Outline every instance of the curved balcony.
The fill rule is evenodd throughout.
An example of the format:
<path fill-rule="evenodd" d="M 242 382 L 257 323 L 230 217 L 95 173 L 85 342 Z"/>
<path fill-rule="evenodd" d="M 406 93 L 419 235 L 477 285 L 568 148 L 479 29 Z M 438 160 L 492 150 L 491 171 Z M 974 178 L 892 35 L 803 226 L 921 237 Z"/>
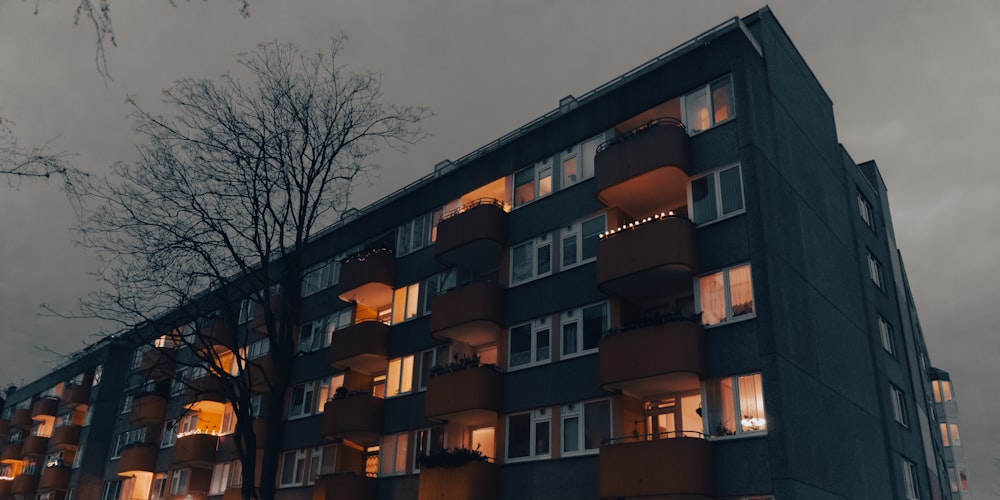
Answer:
<path fill-rule="evenodd" d="M 219 440 L 218 436 L 210 434 L 190 434 L 177 438 L 174 446 L 173 465 L 188 465 L 206 467 L 210 467 L 214 464 Z"/>
<path fill-rule="evenodd" d="M 19 474 L 14 479 L 12 489 L 12 493 L 15 495 L 33 496 L 36 491 L 37 491 L 40 479 L 38 475 Z"/>
<path fill-rule="evenodd" d="M 25 456 L 40 457 L 44 457 L 47 453 L 48 444 L 50 439 L 49 437 L 45 437 L 34 435 L 30 435 L 25 438 L 22 450 L 22 454 Z"/>
<path fill-rule="evenodd" d="M 343 329 L 334 331 L 331 341 L 330 350 L 330 363 L 335 367 L 342 369 L 348 369 L 370 374 L 385 370 L 387 363 L 388 343 L 390 327 L 382 322 L 373 320 L 360 322 Z"/>
<path fill-rule="evenodd" d="M 504 318 L 505 306 L 505 290 L 498 285 L 490 282 L 474 282 L 467 285 L 437 296 L 433 299 L 430 326 L 430 333 L 439 338 L 458 341 L 474 346 L 495 343 L 499 337 Z"/>
<path fill-rule="evenodd" d="M 375 397 L 367 393 L 357 393 L 347 397 L 331 400 L 326 403 L 322 417 L 321 426 L 323 436 L 328 439 L 344 438 L 359 444 L 367 445 L 376 443 L 382 437 L 385 412 L 385 402 L 380 398 Z"/>
<path fill-rule="evenodd" d="M 654 217 L 629 229 L 620 230 L 601 237 L 598 243 L 597 258 L 597 284 L 605 293 L 622 297 L 642 306 L 654 305 L 669 297 L 691 290 L 693 286 L 693 276 L 698 270 L 697 234 L 694 225 L 685 218 L 666 215 Z"/>
<path fill-rule="evenodd" d="M 129 414 L 128 420 L 130 427 L 149 426 L 162 423 L 165 417 L 167 398 L 161 395 L 153 393 L 138 394 L 134 399 L 132 408 Z"/>
<path fill-rule="evenodd" d="M 145 373 L 148 378 L 157 382 L 161 382 L 172 377 L 174 370 L 174 358 L 176 354 L 175 350 L 167 348 L 152 348 L 143 353 L 140 365 L 139 371 Z"/>
<path fill-rule="evenodd" d="M 66 490 L 68 487 L 72 470 L 70 466 L 66 465 L 61 466 L 47 467 L 42 471 L 38 487 L 39 491 Z"/>
<path fill-rule="evenodd" d="M 51 451 L 54 451 L 78 447 L 80 440 L 82 426 L 78 425 L 64 425 L 55 428 L 49 440 L 49 447 Z"/>
<path fill-rule="evenodd" d="M 13 485 L 13 479 L 0 479 L 0 498 L 5 500 L 12 495 Z"/>
<path fill-rule="evenodd" d="M 434 246 L 436 258 L 442 262 L 463 268 L 475 270 L 493 268 L 499 261 L 507 242 L 508 213 L 504 210 L 503 202 L 495 199 L 484 198 L 463 206 L 458 212 L 448 215 L 437 224 L 437 238 Z"/>
<path fill-rule="evenodd" d="M 134 475 L 138 472 L 153 472 L 155 469 L 158 447 L 155 443 L 137 443 L 126 447 L 121 450 L 121 455 L 118 461 L 118 474 L 127 476 Z"/>
<path fill-rule="evenodd" d="M 495 425 L 497 414 L 501 408 L 503 393 L 502 387 L 503 375 L 493 365 L 482 365 L 433 376 L 428 380 L 425 401 L 425 415 L 429 420 L 456 422 L 471 426 L 484 425 Z"/>
<path fill-rule="evenodd" d="M 456 467 L 438 467 L 422 469 L 420 474 L 418 500 L 494 500 L 499 498 L 499 485 L 500 469 L 496 464 L 482 461 L 472 461 Z"/>
<path fill-rule="evenodd" d="M 377 496 L 377 479 L 360 474 L 348 473 L 335 473 L 318 477 L 313 488 L 313 499 L 342 498 L 356 500 L 374 500 Z"/>
<path fill-rule="evenodd" d="M 225 392 L 226 388 L 226 381 L 216 376 L 206 374 L 196 379 L 188 381 L 184 396 L 185 403 L 188 404 L 199 401 L 211 401 L 222 402 L 226 400 Z"/>
<path fill-rule="evenodd" d="M 6 438 L 9 434 L 10 426 L 10 421 L 6 419 L 0 419 L 0 439 Z"/>
<path fill-rule="evenodd" d="M 199 334 L 196 341 L 199 348 L 202 350 L 212 347 L 218 350 L 233 350 L 236 345 L 235 341 L 236 337 L 233 325 L 221 317 L 213 321 L 199 330 Z"/>
<path fill-rule="evenodd" d="M 395 258 L 390 249 L 376 249 L 361 253 L 345 260 L 341 267 L 339 282 L 340 293 L 338 298 L 347 302 L 354 301 L 372 307 L 378 307 L 391 304 L 396 265 Z"/>
<path fill-rule="evenodd" d="M 664 207 L 682 206 L 686 204 L 686 191 L 691 169 L 689 138 L 681 123 L 673 118 L 655 120 L 605 143 L 599 148 L 595 158 L 595 174 L 598 199 L 609 207 L 617 207 L 634 218 L 642 217 L 649 213 L 658 212 Z"/>
<path fill-rule="evenodd" d="M 629 442 L 615 443 L 602 446 L 599 453 L 600 496 L 606 499 L 645 497 L 689 499 L 702 498 L 714 498 L 714 467 L 711 441 L 692 437 L 675 437 L 670 439 L 648 440 L 643 441 L 628 438 Z"/>
<path fill-rule="evenodd" d="M 67 384 L 62 393 L 61 402 L 64 407 L 73 407 L 89 403 L 89 397 L 90 385 Z"/>
<path fill-rule="evenodd" d="M 0 449 L 0 462 L 14 461 L 18 461 L 22 460 L 24 456 L 23 451 L 23 443 L 11 443 L 9 442 L 4 444 Z"/>
<path fill-rule="evenodd" d="M 630 395 L 641 399 L 659 394 L 676 391 L 690 385 L 691 379 L 697 388 L 698 378 L 708 376 L 704 334 L 701 324 L 694 319 L 685 317 L 616 333 L 602 338 L 599 345 L 599 381 L 604 389 L 614 391 L 620 390 Z"/>
<path fill-rule="evenodd" d="M 32 413 L 30 408 L 22 408 L 20 409 L 15 409 L 12 415 L 11 422 L 11 426 L 30 429 L 32 426 Z"/>
<path fill-rule="evenodd" d="M 39 417 L 53 417 L 55 416 L 59 406 L 59 399 L 50 397 L 44 397 L 33 402 L 31 409 L 31 415 L 32 419 Z"/>

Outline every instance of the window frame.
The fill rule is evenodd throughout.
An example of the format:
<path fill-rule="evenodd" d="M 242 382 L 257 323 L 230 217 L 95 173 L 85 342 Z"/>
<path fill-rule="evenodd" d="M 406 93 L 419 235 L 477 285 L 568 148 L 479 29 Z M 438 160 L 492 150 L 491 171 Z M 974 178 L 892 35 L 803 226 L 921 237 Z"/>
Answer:
<path fill-rule="evenodd" d="M 681 111 L 682 115 L 681 120 L 690 137 L 712 129 L 720 125 L 728 122 L 732 120 L 737 116 L 734 87 L 731 74 L 710 81 L 703 85 L 696 87 L 685 93 L 681 96 Z M 706 104 L 709 123 L 704 129 L 696 129 L 691 126 L 691 119 L 689 116 L 689 107 L 688 100 L 697 93 L 701 93 L 705 100 Z M 717 120 L 715 116 L 716 103 L 714 97 L 713 87 L 724 82 L 728 82 L 728 97 L 730 101 L 730 112 L 727 117 L 721 120 Z"/>
<path fill-rule="evenodd" d="M 905 393 L 900 388 L 894 384 L 890 383 L 890 399 L 894 420 L 904 428 L 909 428 L 908 416 Z"/>
<path fill-rule="evenodd" d="M 553 431 L 552 418 L 552 411 L 548 408 L 540 408 L 527 411 L 514 413 L 506 416 L 506 425 L 504 455 L 505 453 L 505 463 L 512 463 L 526 461 L 549 459 L 552 454 L 552 445 L 553 441 L 552 436 Z M 529 431 L 528 436 L 528 452 L 526 456 L 510 457 L 511 443 L 511 419 L 526 416 L 528 416 Z M 547 449 L 544 453 L 538 453 L 537 446 L 539 439 L 537 433 L 539 424 L 544 424 L 547 423 L 548 430 Z"/>
<path fill-rule="evenodd" d="M 422 456 L 427 456 L 436 451 L 447 449 L 447 432 L 445 424 L 417 429 L 414 433 L 414 441 L 412 463 L 412 473 L 419 473 L 421 470 L 418 464 L 418 458 Z M 435 438 L 437 432 L 440 439 L 440 447 L 435 442 Z"/>
<path fill-rule="evenodd" d="M 170 474 L 170 483 L 168 489 L 170 495 L 182 495 L 188 491 L 190 479 L 190 468 L 183 468 L 172 470 Z"/>
<path fill-rule="evenodd" d="M 570 403 L 562 406 L 560 412 L 560 456 L 574 456 L 595 454 L 599 453 L 601 443 L 611 437 L 614 427 L 612 405 L 610 398 L 602 398 L 583 402 Z M 608 427 L 603 437 L 599 438 L 596 447 L 587 448 L 587 433 L 588 427 L 586 406 L 606 403 Z M 576 450 L 567 450 L 567 445 L 570 441 L 566 439 L 566 432 L 568 428 L 566 421 L 574 418 L 578 420 L 576 437 L 574 441 L 576 445 Z"/>
<path fill-rule="evenodd" d="M 385 435 L 380 443 L 379 450 L 379 454 L 378 477 L 386 477 L 403 475 L 407 473 L 407 466 L 406 462 L 409 454 L 408 446 L 409 442 L 409 432 L 402 432 Z M 392 453 L 391 470 L 387 472 L 386 469 L 387 460 L 390 449 Z M 402 458 L 402 464 L 398 463 L 400 458 Z M 402 444 L 403 448 L 400 452 L 400 444 Z M 389 446 L 390 438 L 393 445 Z"/>
<path fill-rule="evenodd" d="M 892 326 L 886 319 L 879 315 L 877 320 L 879 336 L 882 341 L 882 349 L 894 357 L 896 357 L 896 344 Z"/>
<path fill-rule="evenodd" d="M 704 328 L 713 328 L 751 319 L 756 318 L 757 314 L 756 294 L 754 290 L 753 267 L 750 261 L 747 261 L 732 265 L 697 276 L 694 285 L 695 310 L 702 315 L 701 323 Z M 705 323 L 704 312 L 702 301 L 701 279 L 721 273 L 723 278 L 723 290 L 725 305 L 725 317 L 718 322 L 709 324 Z M 732 290 L 730 276 L 731 270 L 747 266 L 750 277 L 750 303 L 753 311 L 734 316 L 732 300 Z"/>
<path fill-rule="evenodd" d="M 278 475 L 278 488 L 286 488 L 303 486 L 305 483 L 304 479 L 306 467 L 306 449 L 295 449 L 291 450 L 283 450 L 281 453 L 281 464 Z M 291 465 L 294 468 L 291 470 L 292 482 L 285 482 L 285 476 L 286 468 L 289 464 L 289 455 L 293 455 Z"/>
<path fill-rule="evenodd" d="M 742 215 L 746 213 L 746 192 L 741 162 L 734 162 L 693 177 L 688 181 L 687 192 L 687 203 L 690 220 L 696 227 L 700 228 Z M 699 214 L 696 208 L 694 197 L 694 183 L 710 177 L 713 179 L 712 192 L 715 214 L 713 218 L 699 222 Z M 740 188 L 740 208 L 724 214 L 724 206 L 722 186 L 720 180 L 722 173 L 735 169 L 738 175 Z"/>
<path fill-rule="evenodd" d="M 878 289 L 884 291 L 886 290 L 885 281 L 885 276 L 881 262 L 873 255 L 870 249 L 867 252 L 867 259 L 870 279 Z"/>
<path fill-rule="evenodd" d="M 552 252 L 553 242 L 550 233 L 544 233 L 519 243 L 510 247 L 510 287 L 519 286 L 532 281 L 552 275 L 553 271 Z M 515 274 L 517 268 L 514 260 L 517 255 L 517 249 L 527 246 L 531 269 L 529 274 L 519 280 Z M 543 272 L 539 272 L 539 253 L 543 247 L 548 247 L 548 252 L 549 260 L 548 269 Z"/>
<path fill-rule="evenodd" d="M 306 269 L 303 275 L 300 297 L 304 298 L 337 285 L 339 280 L 341 261 L 336 258 L 332 258 L 313 265 Z"/>
<path fill-rule="evenodd" d="M 602 301 L 562 311 L 559 316 L 560 360 L 564 360 L 596 353 L 599 348 L 599 339 L 610 329 L 610 305 L 608 301 Z M 597 340 L 593 347 L 585 348 L 585 343 L 588 338 L 585 317 L 585 311 L 599 307 L 603 309 L 601 315 L 603 319 L 601 328 L 597 336 Z M 575 350 L 567 351 L 568 342 L 566 342 L 566 326 L 576 324 L 574 344 Z"/>
<path fill-rule="evenodd" d="M 395 289 L 394 288 L 392 296 L 392 304 L 391 325 L 401 324 L 424 315 L 421 305 L 421 287 L 422 281 L 418 281 Z"/>
<path fill-rule="evenodd" d="M 386 399 L 408 395 L 414 392 L 414 386 L 415 364 L 416 360 L 414 355 L 407 355 L 396 358 L 393 358 L 388 361 L 385 374 L 385 389 L 384 396 Z M 399 362 L 398 375 L 398 379 L 394 380 L 390 377 L 390 373 L 393 371 L 392 366 L 394 362 Z M 409 380 L 408 387 L 404 389 L 404 386 L 407 386 L 406 382 L 407 372 L 409 372 Z M 390 389 L 395 385 L 398 389 L 390 395 Z"/>
<path fill-rule="evenodd" d="M 917 477 L 916 465 L 911 461 L 905 458 L 901 457 L 901 465 L 904 484 L 904 492 L 907 500 L 919 500 L 918 475 Z"/>
<path fill-rule="evenodd" d="M 602 234 L 607 230 L 607 215 L 604 211 L 594 216 L 581 219 L 560 228 L 558 235 L 559 254 L 560 258 L 558 263 L 560 271 L 571 269 L 595 261 L 597 257 L 597 242 Z M 583 229 L 585 225 L 599 219 L 603 219 L 602 230 L 589 236 L 585 235 Z M 567 251 L 566 244 L 571 239 L 573 243 L 573 258 L 572 262 L 567 263 Z M 593 255 L 585 256 L 585 246 L 586 241 L 593 241 Z"/>
<path fill-rule="evenodd" d="M 552 318 L 548 315 L 526 322 L 509 327 L 507 336 L 508 346 L 507 352 L 508 356 L 507 361 L 507 367 L 508 371 L 514 371 L 529 368 L 540 365 L 552 363 L 553 354 L 552 335 Z M 530 337 L 529 361 L 524 363 L 513 364 L 513 359 L 514 353 L 512 344 L 514 337 L 513 331 L 518 328 L 522 328 L 527 326 Z M 547 332 L 548 340 L 548 347 L 547 356 L 543 359 L 539 358 L 538 338 L 541 332 Z"/>
<path fill-rule="evenodd" d="M 769 423 L 767 416 L 767 406 L 763 393 L 763 378 L 761 372 L 750 372 L 728 376 L 709 379 L 702 384 L 702 392 L 701 396 L 704 413 L 702 420 L 705 440 L 713 440 L 741 439 L 768 435 Z M 729 380 L 732 391 L 732 395 L 733 427 L 732 433 L 723 433 L 717 434 L 717 429 L 709 429 L 717 409 L 713 407 L 712 400 L 709 396 L 709 384 L 725 380 Z M 758 411 L 764 414 L 762 429 L 745 430 L 741 416 L 745 416 L 748 410 L 741 405 L 741 399 L 739 381 L 743 377 L 760 377 L 760 397 L 761 407 Z"/>
<path fill-rule="evenodd" d="M 875 228 L 874 214 L 871 203 L 868 200 L 860 190 L 857 193 L 857 200 L 859 216 L 866 226 L 874 232 Z"/>
<path fill-rule="evenodd" d="M 510 176 L 511 182 L 511 190 L 510 188 L 512 211 L 527 205 L 553 194 L 555 191 L 553 183 L 555 175 L 555 167 L 552 156 L 550 156 L 517 170 Z M 517 190 L 518 188 L 517 179 L 518 175 L 531 169 L 532 198 L 519 202 Z M 543 179 L 548 178 L 548 182 L 547 191 L 543 186 Z M 546 177 L 541 174 L 545 171 L 549 172 Z"/>

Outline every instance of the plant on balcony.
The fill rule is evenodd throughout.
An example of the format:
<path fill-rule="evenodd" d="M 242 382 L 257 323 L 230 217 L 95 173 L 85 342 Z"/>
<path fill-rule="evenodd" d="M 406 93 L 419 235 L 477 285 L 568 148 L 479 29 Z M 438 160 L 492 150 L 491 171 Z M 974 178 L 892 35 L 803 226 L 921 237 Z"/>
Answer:
<path fill-rule="evenodd" d="M 687 321 L 697 323 L 701 323 L 701 313 L 689 314 L 683 313 L 677 306 L 673 308 L 668 308 L 660 309 L 643 314 L 640 320 L 627 323 L 616 329 L 610 329 L 604 334 L 607 336 L 651 326 L 661 325 L 672 322 L 679 321 Z"/>
<path fill-rule="evenodd" d="M 443 449 L 431 452 L 427 455 L 417 457 L 416 461 L 418 466 L 422 468 L 451 467 L 458 467 L 470 462 L 474 462 L 478 461 L 485 462 L 489 459 L 478 449 L 459 448 Z"/>
<path fill-rule="evenodd" d="M 456 353 L 451 361 L 447 363 L 436 365 L 430 369 L 430 375 L 431 377 L 464 370 L 481 366 L 489 366 L 497 369 L 496 364 L 487 364 L 485 365 L 480 362 L 480 357 L 478 353 L 470 355 Z"/>

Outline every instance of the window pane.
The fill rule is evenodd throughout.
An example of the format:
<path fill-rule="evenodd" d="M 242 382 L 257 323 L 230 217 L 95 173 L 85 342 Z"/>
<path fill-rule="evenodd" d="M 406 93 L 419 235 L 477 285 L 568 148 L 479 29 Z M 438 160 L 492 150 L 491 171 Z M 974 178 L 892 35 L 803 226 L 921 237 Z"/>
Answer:
<path fill-rule="evenodd" d="M 551 245 L 546 244 L 538 247 L 537 252 L 537 274 L 541 275 L 549 273 L 551 270 Z"/>
<path fill-rule="evenodd" d="M 535 422 L 535 455 L 544 455 L 549 453 L 550 449 L 550 421 Z"/>
<path fill-rule="evenodd" d="M 610 415 L 610 401 L 605 400 L 596 402 L 588 403 L 584 405 L 584 420 L 585 424 L 584 435 L 584 448 L 589 450 L 592 449 L 597 449 L 601 446 L 602 442 L 610 438 L 610 430 L 611 426 Z"/>
<path fill-rule="evenodd" d="M 534 167 L 528 167 L 514 174 L 514 205 L 519 206 L 534 199 Z"/>
<path fill-rule="evenodd" d="M 510 334 L 510 367 L 531 363 L 531 325 L 523 325 L 511 329 Z"/>
<path fill-rule="evenodd" d="M 710 381 L 706 384 L 706 394 L 708 406 L 709 420 L 708 432 L 712 436 L 726 436 L 735 434 L 735 418 L 732 379 L 727 378 L 718 380 Z"/>
<path fill-rule="evenodd" d="M 434 363 L 434 351 L 426 351 L 421 354 L 421 361 L 419 377 L 419 388 L 425 388 L 430 375 L 430 371 Z"/>
<path fill-rule="evenodd" d="M 577 342 L 577 323 L 572 323 L 562 325 L 562 354 L 571 354 L 578 351 Z"/>
<path fill-rule="evenodd" d="M 722 215 L 730 214 L 743 208 L 743 197 L 740 167 L 733 167 L 719 172 L 719 182 L 721 194 L 722 208 Z"/>
<path fill-rule="evenodd" d="M 413 355 L 402 358 L 400 393 L 406 393 L 412 391 L 413 365 L 414 356 Z"/>
<path fill-rule="evenodd" d="M 694 214 L 694 223 L 699 224 L 714 220 L 718 217 L 716 205 L 715 192 L 715 175 L 708 175 L 691 181 L 691 186 L 692 206 Z"/>
<path fill-rule="evenodd" d="M 539 167 L 538 176 L 539 180 L 538 195 L 540 197 L 544 196 L 552 192 L 552 168 L 551 163 L 543 166 Z"/>
<path fill-rule="evenodd" d="M 409 252 L 410 223 L 407 223 L 400 226 L 398 230 L 397 245 L 397 253 L 401 255 Z"/>
<path fill-rule="evenodd" d="M 290 484 L 294 482 L 295 474 L 295 457 L 296 453 L 293 451 L 291 452 L 286 452 L 283 456 L 283 464 L 281 476 L 281 484 Z"/>
<path fill-rule="evenodd" d="M 404 318 L 404 314 L 406 307 L 406 288 L 404 287 L 395 290 L 394 292 L 392 322 L 397 323 L 402 322 Z"/>
<path fill-rule="evenodd" d="M 549 359 L 550 355 L 550 333 L 548 328 L 535 333 L 536 343 L 536 350 L 535 361 L 544 361 Z"/>
<path fill-rule="evenodd" d="M 531 439 L 530 434 L 531 429 L 530 414 L 511 415 L 508 420 L 508 443 L 507 450 L 509 458 L 527 457 L 530 452 L 530 443 Z"/>
<path fill-rule="evenodd" d="M 562 169 L 562 186 L 565 187 L 574 184 L 580 179 L 577 164 L 577 159 L 575 156 L 563 160 Z"/>
<path fill-rule="evenodd" d="M 699 278 L 699 292 L 702 322 L 706 325 L 716 324 L 722 322 L 726 316 L 726 309 L 723 278 L 722 272 L 718 272 L 705 276 Z"/>
<path fill-rule="evenodd" d="M 956 424 L 950 424 L 950 427 L 952 442 L 954 446 L 960 446 L 960 439 L 958 425 Z"/>
<path fill-rule="evenodd" d="M 597 247 L 599 239 L 599 234 L 603 232 L 606 228 L 605 216 L 603 215 L 583 222 L 581 231 L 582 235 L 582 253 L 581 260 L 585 260 L 593 258 L 597 256 Z"/>
<path fill-rule="evenodd" d="M 415 283 L 407 287 L 407 294 L 406 317 L 408 319 L 416 316 L 417 312 L 419 292 L 419 283 Z"/>
<path fill-rule="evenodd" d="M 406 457 L 408 449 L 407 442 L 407 433 L 401 433 L 396 436 L 396 451 L 395 455 L 394 472 L 401 473 L 406 471 Z"/>
<path fill-rule="evenodd" d="M 396 436 L 392 435 L 384 438 L 381 449 L 380 470 L 380 474 L 391 474 L 393 471 L 394 461 L 394 457 L 396 453 Z"/>
<path fill-rule="evenodd" d="M 693 132 L 704 130 L 711 126 L 706 92 L 704 87 L 694 92 L 685 96 L 685 106 L 687 122 L 685 125 Z"/>
<path fill-rule="evenodd" d="M 599 305 L 591 306 L 583 309 L 583 350 L 597 349 L 601 337 L 606 328 L 606 308 L 604 303 Z"/>
<path fill-rule="evenodd" d="M 573 233 L 573 235 L 563 238 L 562 245 L 562 266 L 565 267 L 575 264 L 577 259 L 577 235 Z"/>
<path fill-rule="evenodd" d="M 425 217 L 422 216 L 414 220 L 412 224 L 413 226 L 413 241 L 412 248 L 415 250 L 421 248 L 425 245 L 426 230 L 425 229 Z"/>
<path fill-rule="evenodd" d="M 532 258 L 533 254 L 533 242 L 528 242 L 513 248 L 512 254 L 512 262 L 511 281 L 515 283 L 532 278 L 533 264 Z"/>
<path fill-rule="evenodd" d="M 754 310 L 753 297 L 750 267 L 749 265 L 743 265 L 729 269 L 729 283 L 733 317 L 736 317 L 747 314 L 752 314 Z"/>
<path fill-rule="evenodd" d="M 750 432 L 766 430 L 766 424 L 761 381 L 761 374 L 754 374 L 738 377 L 741 423 L 741 430 L 744 432 Z"/>
<path fill-rule="evenodd" d="M 714 122 L 717 123 L 733 116 L 733 102 L 731 80 L 727 77 L 726 79 L 712 84 L 711 90 L 712 92 L 712 100 L 714 115 Z"/>
<path fill-rule="evenodd" d="M 947 447 L 951 446 L 949 437 L 948 428 L 946 423 L 940 423 L 939 425 L 943 446 Z"/>
<path fill-rule="evenodd" d="M 562 422 L 562 452 L 572 452 L 579 451 L 579 417 L 574 416 L 569 418 L 564 418 Z"/>
<path fill-rule="evenodd" d="M 386 396 L 393 396 L 399 394 L 400 390 L 400 383 L 401 359 L 394 359 L 389 362 L 387 375 Z"/>

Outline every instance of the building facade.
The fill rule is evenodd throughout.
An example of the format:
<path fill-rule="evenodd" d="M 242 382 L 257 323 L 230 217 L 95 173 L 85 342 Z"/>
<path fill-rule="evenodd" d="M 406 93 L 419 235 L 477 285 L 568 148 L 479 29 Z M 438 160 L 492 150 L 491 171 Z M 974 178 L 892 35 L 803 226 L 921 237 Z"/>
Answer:
<path fill-rule="evenodd" d="M 874 162 L 856 163 L 838 142 L 830 100 L 771 12 L 766 8 L 742 18 L 734 18 L 581 97 L 565 97 L 557 109 L 457 161 L 439 162 L 433 173 L 329 228 L 311 242 L 292 388 L 286 395 L 261 394 L 254 401 L 281 396 L 286 402 L 284 415 L 254 415 L 286 424 L 278 481 L 282 499 L 666 498 L 679 499 L 962 499 L 951 481 L 934 398 L 928 356 L 891 226 L 885 186 Z M 151 332 L 129 332 L 80 352 L 58 370 L 10 394 L 0 424 L 0 499 L 130 499 L 237 498 L 241 471 L 230 436 L 235 423 L 232 410 L 202 370 L 174 367 L 172 332 L 163 331 L 148 345 L 127 341 Z M 255 329 L 254 307 L 247 304 L 235 328 Z M 267 343 L 243 345 L 250 357 L 267 360 Z M 204 323 L 201 332 L 231 336 L 227 326 Z"/>

